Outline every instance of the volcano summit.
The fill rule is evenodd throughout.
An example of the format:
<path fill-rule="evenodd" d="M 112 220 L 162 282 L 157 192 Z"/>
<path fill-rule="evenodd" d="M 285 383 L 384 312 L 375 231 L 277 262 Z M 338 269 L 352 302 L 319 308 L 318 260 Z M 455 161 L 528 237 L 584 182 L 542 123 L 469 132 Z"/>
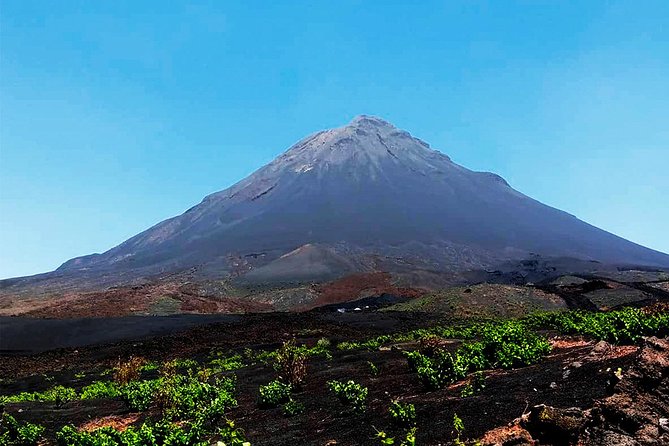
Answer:
<path fill-rule="evenodd" d="M 182 215 L 163 221 L 104 253 L 71 259 L 54 272 L 27 279 L 4 281 L 5 289 L 42 281 L 68 283 L 75 288 L 92 284 L 107 286 L 189 271 L 197 278 L 236 278 L 253 282 L 326 280 L 352 273 L 376 271 L 397 272 L 423 271 L 450 272 L 491 269 L 530 257 L 548 259 L 564 258 L 615 265 L 669 266 L 669 256 L 628 241 L 590 225 L 569 214 L 543 204 L 513 189 L 504 179 L 493 173 L 472 171 L 453 162 L 450 158 L 412 135 L 379 118 L 361 115 L 344 127 L 321 131 L 302 139 L 275 160 L 228 189 L 210 195 Z"/>

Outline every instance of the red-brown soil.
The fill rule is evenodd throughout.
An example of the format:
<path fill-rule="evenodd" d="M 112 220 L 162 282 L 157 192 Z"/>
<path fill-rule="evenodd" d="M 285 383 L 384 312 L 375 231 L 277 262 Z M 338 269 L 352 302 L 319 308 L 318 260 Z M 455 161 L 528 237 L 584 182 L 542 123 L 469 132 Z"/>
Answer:
<path fill-rule="evenodd" d="M 190 293 L 188 287 L 175 282 L 118 287 L 102 291 L 78 293 L 67 293 L 56 296 L 43 296 L 32 298 L 19 298 L 3 297 L 0 303 L 0 315 L 19 315 L 27 317 L 52 318 L 116 317 L 137 314 L 151 314 L 155 305 L 163 299 L 169 299 L 175 301 L 177 305 L 174 312 L 179 313 L 239 313 L 267 311 L 271 309 L 270 305 L 232 297 L 200 296 Z"/>
<path fill-rule="evenodd" d="M 394 284 L 390 274 L 382 272 L 376 272 L 372 273 L 367 273 L 350 275 L 335 281 L 323 284 L 317 285 L 316 290 L 319 296 L 304 309 L 309 309 L 321 306 L 351 301 L 360 298 L 372 296 L 379 296 L 383 294 L 388 294 L 400 297 L 416 298 L 426 293 L 426 290 L 404 287 L 400 287 Z"/>

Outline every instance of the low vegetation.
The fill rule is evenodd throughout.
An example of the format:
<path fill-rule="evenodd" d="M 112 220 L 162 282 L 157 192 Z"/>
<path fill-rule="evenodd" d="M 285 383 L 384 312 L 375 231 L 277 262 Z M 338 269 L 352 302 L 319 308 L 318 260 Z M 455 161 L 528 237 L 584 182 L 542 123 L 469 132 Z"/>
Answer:
<path fill-rule="evenodd" d="M 74 381 L 44 380 L 51 387 L 45 390 L 0 396 L 0 407 L 16 404 L 49 404 L 60 409 L 76 399 L 93 405 L 112 399 L 125 402 L 128 412 L 143 414 L 127 428 L 119 429 L 110 426 L 85 430 L 73 425 L 50 427 L 50 444 L 82 446 L 195 445 L 250 445 L 244 432 L 229 418 L 238 404 L 236 375 L 247 366 L 269 371 L 268 383 L 251 389 L 258 392 L 257 404 L 264 409 L 279 408 L 275 411 L 258 411 L 270 416 L 297 417 L 296 422 L 308 417 L 314 403 L 304 391 L 314 386 L 314 369 L 326 385 L 327 390 L 345 407 L 355 413 L 366 413 L 370 390 L 374 396 L 364 418 L 380 412 L 391 433 L 377 430 L 376 441 L 388 445 L 416 445 L 416 425 L 422 429 L 414 404 L 405 401 L 410 398 L 420 406 L 419 391 L 409 396 L 396 387 L 379 388 L 381 382 L 394 370 L 383 357 L 392 349 L 380 347 L 393 343 L 394 359 L 405 372 L 408 365 L 411 379 L 417 378 L 427 391 L 451 392 L 449 398 L 458 394 L 463 398 L 487 394 L 486 370 L 520 368 L 541 362 L 552 350 L 548 337 L 558 333 L 618 344 L 639 344 L 644 336 L 669 336 L 669 314 L 665 311 L 652 311 L 645 309 L 624 309 L 605 313 L 577 311 L 537 314 L 517 319 L 460 322 L 451 326 L 438 326 L 382 335 L 359 341 L 347 340 L 334 345 L 326 338 L 300 345 L 294 338 L 275 350 L 211 351 L 197 358 L 176 358 L 161 364 L 136 357 L 118 362 L 110 372 L 100 374 L 100 380 L 91 382 L 92 373 L 76 373 Z M 16 418 L 4 412 L 0 425 L 0 445 L 35 445 L 43 443 L 45 428 L 36 423 L 17 421 L 25 418 L 13 412 Z M 322 377 L 323 370 L 329 370 L 333 353 L 337 362 L 362 360 L 361 365 L 348 370 L 352 379 L 340 380 Z M 460 445 L 467 443 L 462 420 L 456 413 L 452 419 L 452 443 Z M 456 382 L 458 387 L 444 388 Z M 473 402 L 454 398 L 461 403 Z"/>
<path fill-rule="evenodd" d="M 292 390 L 292 386 L 279 380 L 275 380 L 265 385 L 261 385 L 259 388 L 259 404 L 263 407 L 268 408 L 272 408 L 289 401 Z"/>
<path fill-rule="evenodd" d="M 356 412 L 360 413 L 365 411 L 366 407 L 366 400 L 368 393 L 368 389 L 351 380 L 345 382 L 334 380 L 327 383 L 329 389 L 336 395 L 340 402 L 352 408 Z"/>
<path fill-rule="evenodd" d="M 388 411 L 394 424 L 402 426 L 411 426 L 415 424 L 416 420 L 416 414 L 415 405 L 408 403 L 403 403 L 397 400 L 393 400 L 390 405 Z"/>
<path fill-rule="evenodd" d="M 504 323 L 486 325 L 481 331 L 481 340 L 465 344 L 454 352 L 449 352 L 439 348 L 431 350 L 429 355 L 416 351 L 405 352 L 410 367 L 418 376 L 425 386 L 431 389 L 439 389 L 463 378 L 469 373 L 497 367 L 510 368 L 526 366 L 537 362 L 551 350 L 550 343 L 544 338 L 530 331 L 519 321 L 509 321 Z"/>
<path fill-rule="evenodd" d="M 0 444 L 5 445 L 29 446 L 37 444 L 44 430 L 43 427 L 35 424 L 18 422 L 15 418 L 8 414 L 3 414 L 0 420 Z"/>

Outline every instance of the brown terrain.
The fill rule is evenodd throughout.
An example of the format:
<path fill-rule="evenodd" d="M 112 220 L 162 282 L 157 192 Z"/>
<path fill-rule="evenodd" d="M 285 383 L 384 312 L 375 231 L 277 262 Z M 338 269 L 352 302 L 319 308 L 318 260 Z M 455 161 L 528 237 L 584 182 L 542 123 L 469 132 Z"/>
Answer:
<path fill-rule="evenodd" d="M 464 422 L 466 439 L 481 439 L 483 445 L 593 444 L 598 445 L 659 445 L 668 438 L 657 420 L 669 410 L 669 340 L 649 339 L 641 346 L 618 346 L 576 337 L 555 336 L 548 333 L 553 345 L 553 352 L 539 364 L 512 370 L 493 370 L 486 372 L 486 388 L 472 397 L 460 397 L 462 382 L 437 391 L 427 392 L 409 370 L 400 349 L 411 348 L 412 344 L 399 344 L 374 351 L 333 351 L 333 359 L 313 358 L 308 362 L 308 378 L 302 391 L 294 396 L 307 407 L 303 415 L 286 419 L 278 409 L 260 409 L 257 404 L 258 386 L 274 379 L 275 373 L 271 366 L 256 365 L 237 370 L 239 406 L 230 413 L 253 445 L 294 445 L 296 440 L 307 445 L 375 445 L 375 428 L 395 434 L 401 433 L 389 423 L 386 410 L 390 400 L 396 398 L 416 405 L 418 424 L 418 445 L 450 444 L 453 438 L 452 419 L 456 412 Z M 12 394 L 25 390 L 43 390 L 57 383 L 79 388 L 99 378 L 100 374 L 123 358 L 141 356 L 155 362 L 184 357 L 204 361 L 215 351 L 238 352 L 244 348 L 271 349 L 294 337 L 301 343 L 312 345 L 320 338 L 330 338 L 333 342 L 356 339 L 445 322 L 444 318 L 426 314 L 384 313 L 331 314 L 310 312 L 299 314 L 269 314 L 249 315 L 238 321 L 202 326 L 171 335 L 86 347 L 55 350 L 39 354 L 5 357 L 0 364 L 0 376 L 13 378 L 0 381 L 0 394 Z M 141 421 L 150 414 L 129 413 L 121 401 L 114 399 L 67 402 L 61 408 L 49 403 L 19 403 L 7 405 L 7 411 L 18 419 L 42 423 L 50 436 L 65 423 L 72 423 L 82 429 L 110 426 L 121 429 Z M 368 409 L 364 414 L 353 414 L 343 408 L 326 389 L 327 380 L 352 378 L 369 388 Z M 370 374 L 368 360 L 378 365 L 380 372 L 377 376 Z M 446 348 L 456 348 L 460 342 L 453 341 Z"/>

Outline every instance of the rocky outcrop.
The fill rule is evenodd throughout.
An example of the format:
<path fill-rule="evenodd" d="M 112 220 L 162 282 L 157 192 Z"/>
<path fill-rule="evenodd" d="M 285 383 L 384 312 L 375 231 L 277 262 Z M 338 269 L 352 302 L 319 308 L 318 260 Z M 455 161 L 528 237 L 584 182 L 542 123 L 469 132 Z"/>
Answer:
<path fill-rule="evenodd" d="M 646 338 L 633 367 L 626 371 L 620 370 L 612 371 L 611 395 L 596 402 L 592 409 L 562 408 L 538 405 L 508 426 L 489 431 L 480 441 L 485 446 L 540 445 L 647 446 L 669 445 L 669 339 L 654 338 Z M 597 349 L 605 351 L 606 347 L 600 342 Z"/>
<path fill-rule="evenodd" d="M 586 444 L 599 445 L 649 445 L 669 444 L 669 433 L 662 425 L 662 420 L 669 418 L 669 339 L 648 338 L 639 353 L 636 365 L 628 371 L 623 371 L 619 381 L 614 387 L 612 395 L 597 403 L 590 413 L 588 425 L 582 439 Z"/>

